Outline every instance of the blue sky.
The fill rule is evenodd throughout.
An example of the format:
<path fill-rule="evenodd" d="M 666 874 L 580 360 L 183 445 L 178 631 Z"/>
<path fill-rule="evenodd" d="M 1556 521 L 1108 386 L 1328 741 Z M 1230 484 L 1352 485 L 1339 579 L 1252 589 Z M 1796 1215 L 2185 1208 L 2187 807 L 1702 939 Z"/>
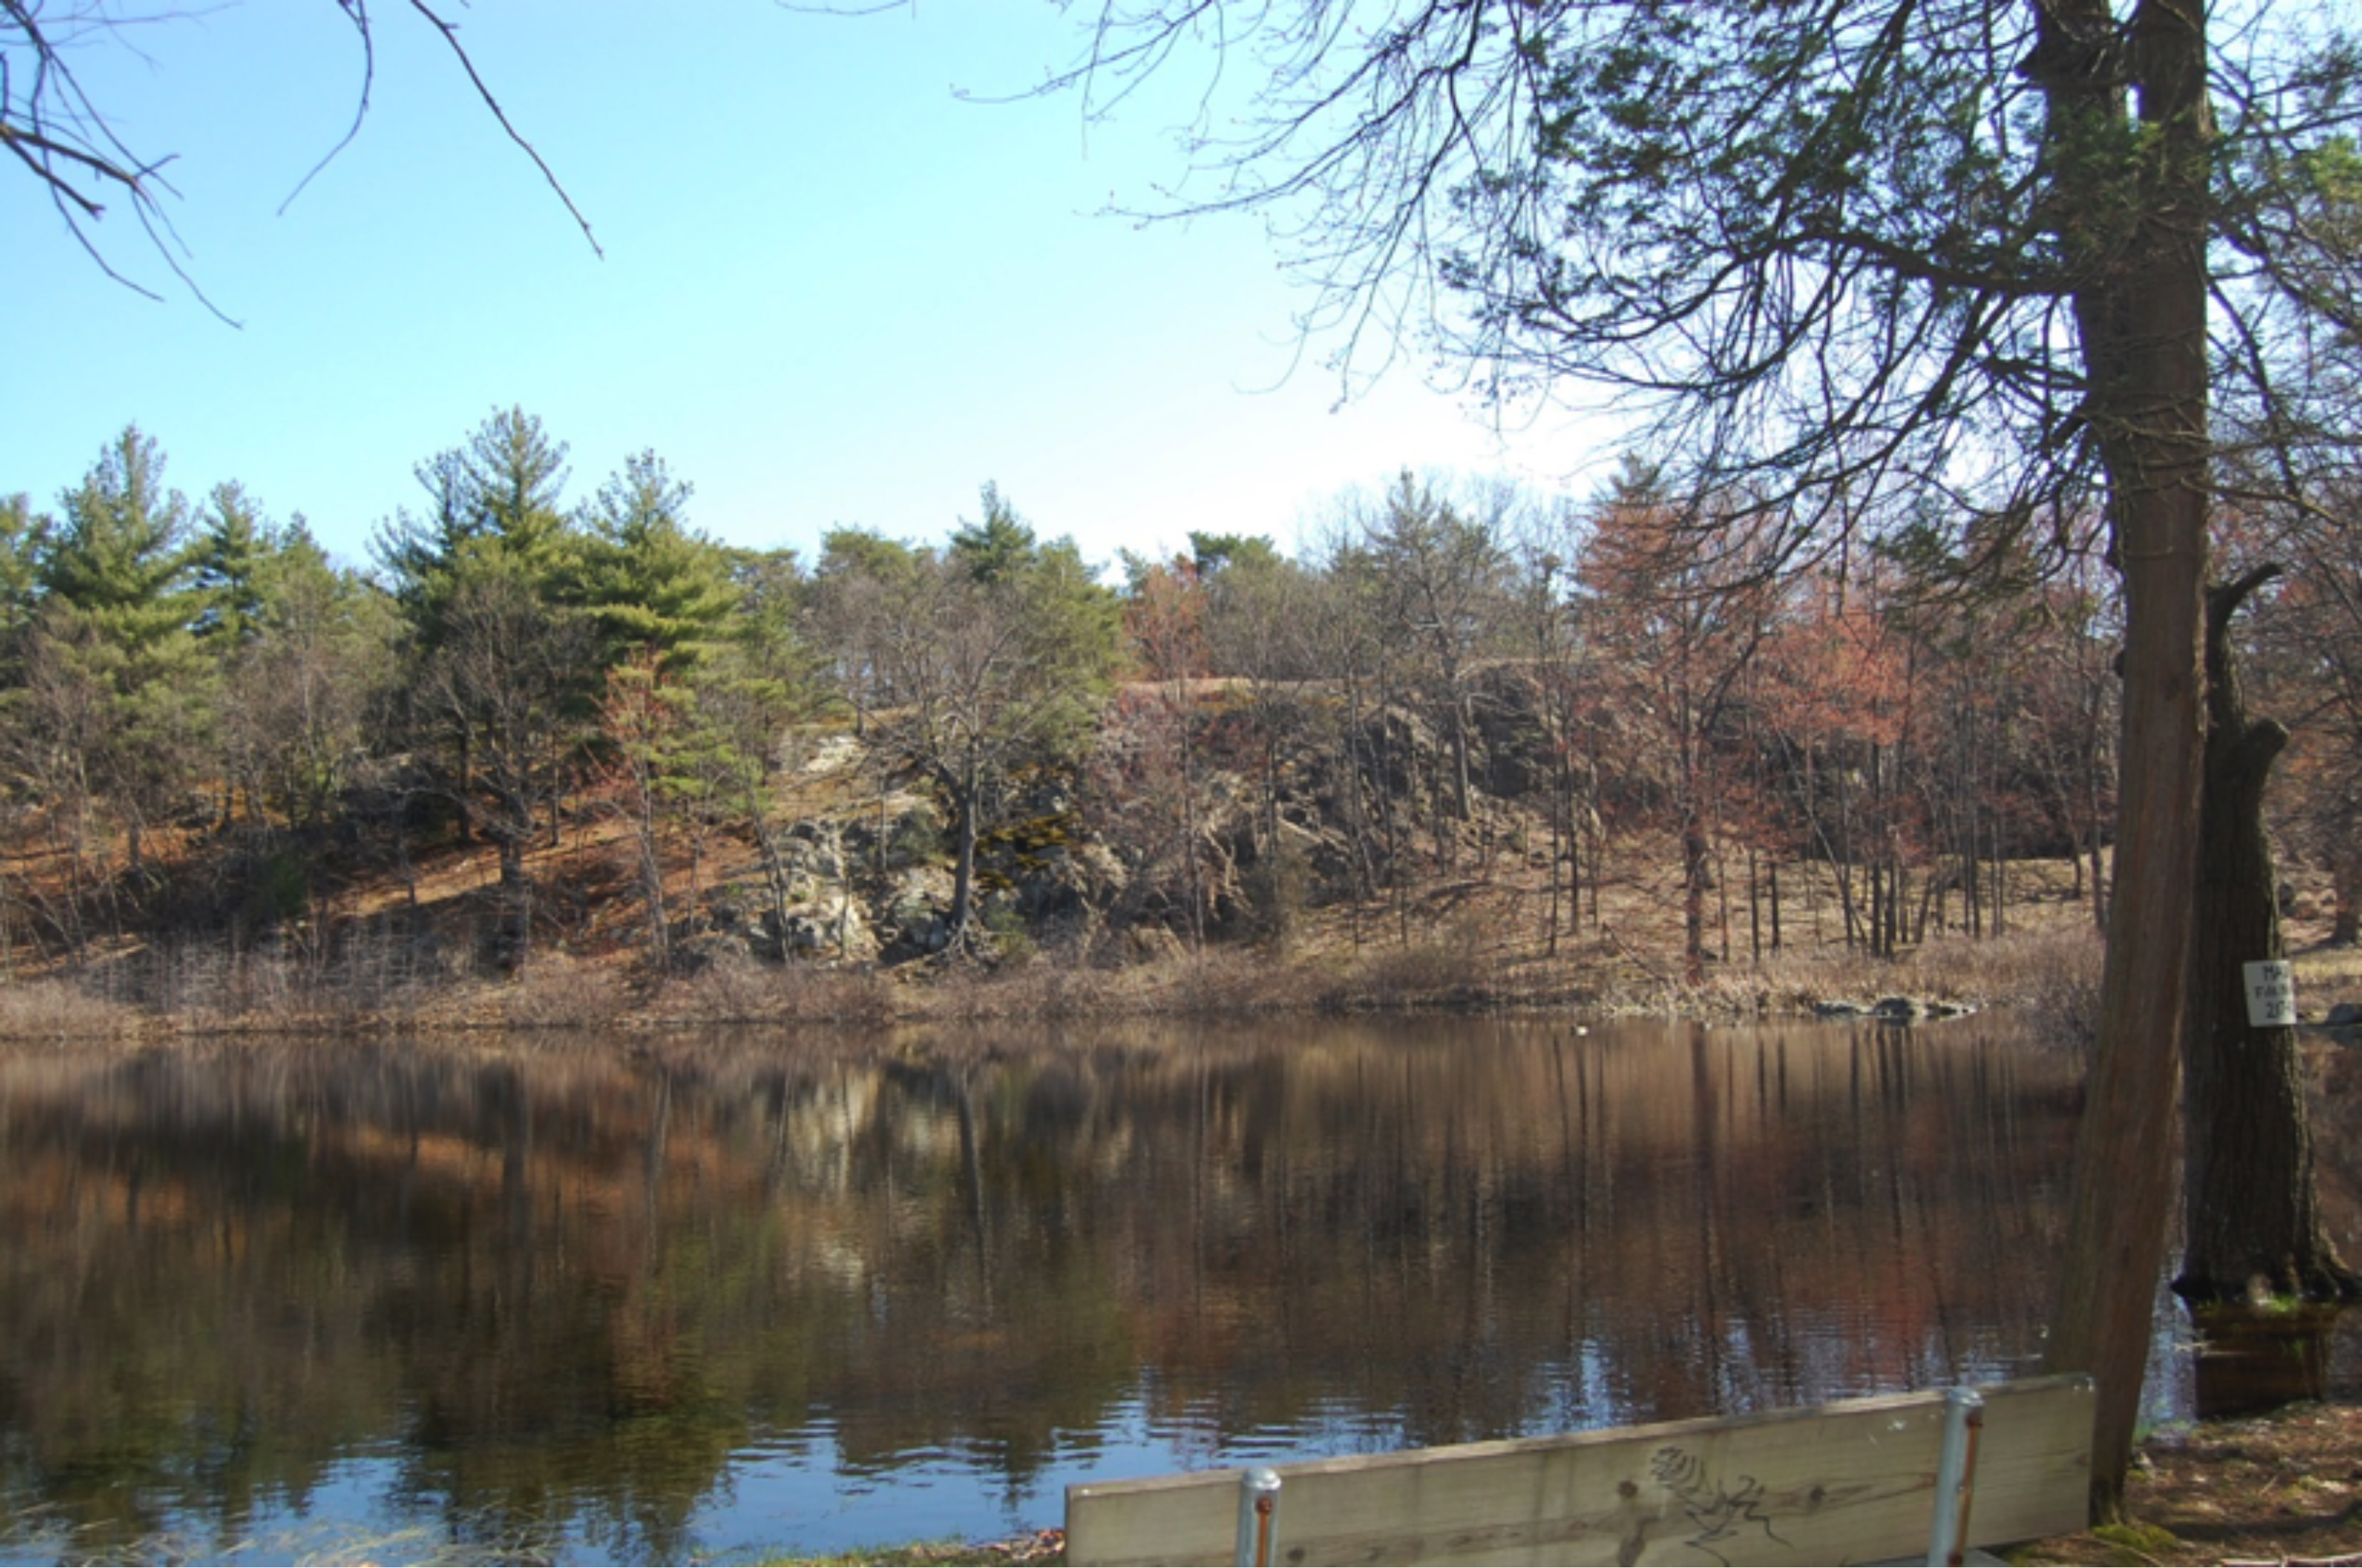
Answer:
<path fill-rule="evenodd" d="M 134 148 L 177 151 L 171 207 L 193 274 L 241 330 L 223 326 L 170 277 L 119 203 L 96 230 L 111 259 L 165 296 L 153 304 L 105 279 L 24 179 L 0 173 L 10 300 L 0 407 L 0 485 L 48 508 L 129 421 L 162 443 L 171 483 L 192 494 L 237 478 L 278 518 L 301 510 L 332 551 L 359 562 L 373 525 L 418 499 L 411 465 L 461 440 L 495 405 L 522 404 L 570 446 L 574 500 L 648 446 L 696 487 L 691 524 L 731 543 L 806 551 L 835 524 L 939 539 L 992 480 L 1043 535 L 1073 535 L 1094 558 L 1179 547 L 1190 528 L 1270 534 L 1286 544 L 1341 491 L 1411 468 L 1508 474 L 1586 493 L 1606 454 L 1583 426 L 1545 423 L 1504 444 L 1480 412 L 1425 383 L 1416 353 L 1352 401 L 1290 325 L 1305 302 L 1251 217 L 1142 227 L 1100 214 L 1111 199 L 1140 204 L 1180 172 L 1168 98 L 1087 129 L 1074 99 L 978 105 L 955 94 L 1023 88 L 1073 51 L 1074 22 L 1034 0 L 922 0 L 911 10 L 859 19 L 799 15 L 760 0 L 631 6 L 602 0 L 491 0 L 446 6 L 506 111 L 557 171 L 606 250 L 602 261 L 482 108 L 441 42 L 403 6 L 380 4 L 378 77 L 368 125 L 281 217 L 275 211 L 349 122 L 361 68 L 355 38 L 330 0 L 252 0 L 139 28 L 76 56 L 77 69 Z"/>

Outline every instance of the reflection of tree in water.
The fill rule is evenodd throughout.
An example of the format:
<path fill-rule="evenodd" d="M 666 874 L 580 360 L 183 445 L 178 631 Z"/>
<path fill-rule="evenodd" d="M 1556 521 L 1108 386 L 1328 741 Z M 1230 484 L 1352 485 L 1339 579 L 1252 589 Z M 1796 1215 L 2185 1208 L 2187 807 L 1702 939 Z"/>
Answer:
<path fill-rule="evenodd" d="M 1023 1495 L 1055 1457 L 1081 1455 L 1127 1400 L 1190 1452 L 1265 1428 L 1339 1447 L 1434 1442 L 1814 1399 L 1993 1370 L 2034 1343 L 2051 1191 L 2069 1125 L 2058 1064 L 1947 1036 L 1640 1030 L 1594 1039 L 1459 1025 L 1427 1032 L 1330 1027 L 1224 1047 L 1159 1037 L 964 1053 L 940 1063 L 724 1049 L 480 1054 L 340 1047 L 1 1067 L 0 1270 L 0 1463 L 11 1495 L 131 1537 L 174 1518 L 207 1520 L 228 1540 L 259 1503 L 300 1507 L 337 1457 L 399 1437 L 401 1498 L 466 1540 L 599 1540 L 624 1557 L 683 1556 L 694 1511 L 751 1438 L 826 1431 L 848 1474 L 885 1474 L 915 1454 L 954 1454 Z"/>

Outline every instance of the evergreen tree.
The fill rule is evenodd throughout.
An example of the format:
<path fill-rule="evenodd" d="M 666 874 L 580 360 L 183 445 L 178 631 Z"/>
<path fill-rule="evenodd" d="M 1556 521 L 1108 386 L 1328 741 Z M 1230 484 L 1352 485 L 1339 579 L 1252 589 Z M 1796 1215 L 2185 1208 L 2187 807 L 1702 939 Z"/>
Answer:
<path fill-rule="evenodd" d="M 1020 519 L 993 483 L 986 483 L 981 495 L 983 516 L 976 523 L 963 523 L 950 536 L 950 554 L 977 582 L 988 585 L 1002 583 L 1014 576 L 1032 561 L 1037 545 L 1032 529 Z"/>
<path fill-rule="evenodd" d="M 44 594 L 86 615 L 105 619 L 127 645 L 149 642 L 171 629 L 186 630 L 188 604 L 181 596 L 189 565 L 182 552 L 190 515 L 185 497 L 163 489 L 164 460 L 156 442 L 133 425 L 108 446 L 80 484 L 61 496 L 61 518 L 39 565 L 39 586 Z"/>
<path fill-rule="evenodd" d="M 568 446 L 549 436 L 539 419 L 514 406 L 495 412 L 472 434 L 459 458 L 472 517 L 474 537 L 489 542 L 521 568 L 529 579 L 546 580 L 561 569 L 572 553 L 572 537 L 562 504 Z"/>
<path fill-rule="evenodd" d="M 584 536 L 570 596 L 598 626 L 610 668 L 636 650 L 652 650 L 668 673 L 681 673 L 708 658 L 740 599 L 725 550 L 686 526 L 685 513 L 693 487 L 674 478 L 661 458 L 649 449 L 628 457 L 623 469 L 606 482 L 583 515 Z"/>
<path fill-rule="evenodd" d="M 413 475 L 428 500 L 423 514 L 401 508 L 392 521 L 381 524 L 371 540 L 371 549 L 406 614 L 416 625 L 431 622 L 442 591 L 475 533 L 475 517 L 459 454 L 457 448 L 444 451 L 414 465 Z"/>
<path fill-rule="evenodd" d="M 441 793 L 457 808 L 463 831 L 490 839 L 498 851 L 504 920 L 496 958 L 505 967 L 521 967 L 530 951 L 532 888 L 524 856 L 542 827 L 555 834 L 560 807 L 572 787 L 593 720 L 588 680 L 596 671 L 596 647 L 587 621 L 545 597 L 513 562 L 497 560 L 464 575 L 448 600 L 438 643 L 423 657 L 408 694 L 419 742 L 443 749 L 457 764 L 445 777 Z"/>
<path fill-rule="evenodd" d="M 222 685 L 224 704 L 218 735 L 223 746 L 219 763 L 220 820 L 226 824 L 234 816 L 239 789 L 246 788 L 250 807 L 256 771 L 250 727 L 237 723 L 240 668 L 261 632 L 264 611 L 261 580 L 270 543 L 259 506 L 236 481 L 225 481 L 209 494 L 189 550 L 195 635 Z"/>
<path fill-rule="evenodd" d="M 574 563 L 579 541 L 562 506 L 568 446 L 549 436 L 537 417 L 513 407 L 494 412 L 460 445 L 416 464 L 413 471 L 428 502 L 423 514 L 403 510 L 378 531 L 371 547 L 413 624 L 431 645 L 445 606 L 459 580 L 489 571 L 513 575 L 536 595 L 550 595 Z"/>
<path fill-rule="evenodd" d="M 121 814 L 134 868 L 142 865 L 142 828 L 166 812 L 204 751 L 213 716 L 214 680 L 190 627 L 199 606 L 189 589 L 185 546 L 189 512 L 184 497 L 163 487 L 164 459 L 156 443 L 132 425 L 106 448 L 81 484 L 61 496 L 61 521 L 48 540 L 35 577 L 45 606 L 37 635 L 72 683 L 96 694 L 89 723 L 76 725 L 77 772 Z"/>
<path fill-rule="evenodd" d="M 422 745 L 445 749 L 450 766 L 443 791 L 457 809 L 462 840 L 481 830 L 496 838 L 516 909 L 524 909 L 522 854 L 537 812 L 556 809 L 570 775 L 565 762 L 590 724 L 599 667 L 565 591 L 579 567 L 579 540 L 561 506 L 567 447 L 548 435 L 537 418 L 513 407 L 491 414 L 461 446 L 421 462 L 414 471 L 429 502 L 424 515 L 404 512 L 380 531 L 372 546 L 404 617 L 410 666 L 408 709 Z M 521 925 L 514 933 L 514 954 L 525 951 Z"/>
<path fill-rule="evenodd" d="M 248 645 L 259 635 L 264 610 L 261 579 L 270 545 L 259 506 L 237 481 L 225 481 L 209 493 L 192 553 L 193 584 L 201 604 L 193 627 L 201 640 L 225 652 Z"/>
<path fill-rule="evenodd" d="M 20 651 L 19 641 L 31 623 L 38 602 L 37 591 L 39 568 L 51 525 L 48 516 L 32 513 L 28 495 L 17 492 L 0 496 L 0 683 L 6 683 Z"/>
<path fill-rule="evenodd" d="M 740 598 L 726 637 L 710 665 L 701 667 L 699 719 L 705 733 L 694 763 L 700 778 L 697 812 L 745 831 L 760 854 L 775 930 L 789 930 L 799 873 L 794 830 L 814 825 L 835 853 L 839 942 L 852 907 L 852 861 L 843 854 L 840 823 L 824 812 L 814 818 L 781 782 L 792 732 L 821 715 L 830 703 L 824 649 L 834 642 L 823 633 L 809 633 L 822 600 L 816 580 L 805 579 L 791 549 L 732 551 L 732 580 Z"/>

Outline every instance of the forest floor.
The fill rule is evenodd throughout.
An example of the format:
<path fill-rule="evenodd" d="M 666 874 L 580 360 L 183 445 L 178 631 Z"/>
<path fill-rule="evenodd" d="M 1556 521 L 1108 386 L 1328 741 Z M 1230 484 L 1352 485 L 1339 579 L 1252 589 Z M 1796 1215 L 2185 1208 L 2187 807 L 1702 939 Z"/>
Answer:
<path fill-rule="evenodd" d="M 2147 1435 L 2128 1480 L 2125 1525 L 2025 1544 L 2008 1558 L 2027 1564 L 2362 1563 L 2362 1387 L 2336 1385 L 2334 1369 L 2329 1398 L 2257 1414 L 2183 1423 Z M 2362 1050 L 2319 1033 L 2308 1041 L 2309 1104 L 2324 1209 L 2351 1220 L 2362 1200 Z M 2350 979 L 2356 962 L 2350 952 L 2317 948 L 2304 956 L 2326 973 Z M 2348 1228 L 2336 1225 L 2349 1260 L 2356 1251 Z"/>
<path fill-rule="evenodd" d="M 458 1030 L 701 1027 L 741 1021 L 886 1027 L 1063 1018 L 1186 1018 L 1430 1010 L 1478 1011 L 1573 1008 L 1595 1012 L 1721 1017 L 1797 1014 L 1826 999 L 1870 1000 L 1898 994 L 1978 1007 L 2014 1002 L 2049 1016 L 2074 1016 L 2096 980 L 2098 944 L 2074 870 L 2065 860 L 2012 863 L 2004 936 L 1966 934 L 1959 895 L 1938 905 L 1925 941 L 1884 960 L 1849 942 L 1842 899 L 1827 867 L 1795 863 L 1779 869 L 1780 914 L 1736 866 L 1707 912 L 1708 958 L 1696 978 L 1684 973 L 1681 902 L 1671 846 L 1640 839 L 1611 845 L 1607 877 L 1587 888 L 1580 919 L 1551 889 L 1545 857 L 1495 845 L 1363 903 L 1304 900 L 1260 940 L 1209 940 L 1198 950 L 1155 926 L 1012 933 L 988 960 L 954 966 L 935 958 L 889 966 L 812 959 L 763 964 L 722 947 L 661 972 L 646 963 L 643 913 L 613 823 L 590 823 L 530 856 L 540 912 L 533 958 L 506 976 L 469 960 L 497 901 L 495 857 L 448 845 L 418 853 L 406 876 L 348 880 L 326 900 L 318 957 L 304 927 L 268 950 L 160 930 L 95 938 L 73 962 L 22 945 L 0 955 L 0 1040 Z M 751 878 L 748 849 L 717 838 L 696 863 L 674 867 L 668 900 L 686 918 Z M 19 845 L 0 871 L 28 904 L 61 904 L 61 861 Z M 411 909 L 425 937 L 394 938 L 375 922 L 391 909 Z M 2362 961 L 2348 986 L 2321 1002 L 2362 996 Z"/>
<path fill-rule="evenodd" d="M 2127 1488 L 2127 1524 L 2026 1544 L 2008 1554 L 2008 1562 L 2028 1564 L 2362 1563 L 2362 1408 L 2349 1400 L 2295 1405 L 2263 1415 L 2201 1422 L 2154 1436 L 2141 1447 Z"/>

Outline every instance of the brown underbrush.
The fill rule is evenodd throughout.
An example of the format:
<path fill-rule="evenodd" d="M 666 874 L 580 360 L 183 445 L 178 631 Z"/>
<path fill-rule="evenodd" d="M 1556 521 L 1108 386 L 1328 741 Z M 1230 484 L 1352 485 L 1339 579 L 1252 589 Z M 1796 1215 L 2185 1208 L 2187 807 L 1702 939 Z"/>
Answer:
<path fill-rule="evenodd" d="M 874 1028 L 898 1023 L 1110 1018 L 1202 1018 L 1398 1011 L 1511 1011 L 1569 1008 L 1606 1014 L 1770 1016 L 1800 1014 L 1825 999 L 1874 999 L 1893 994 L 1981 1007 L 2015 1002 L 2076 1028 L 2096 987 L 2100 945 L 2082 927 L 2060 926 L 1998 939 L 1942 938 L 1890 960 L 1839 947 L 1772 954 L 1760 962 L 1714 965 L 1694 984 L 1613 933 L 1563 937 L 1556 952 L 1470 915 L 1401 933 L 1369 926 L 1352 942 L 1335 915 L 1284 944 L 1223 944 L 1111 964 L 1075 952 L 1031 952 L 1017 960 L 916 963 L 897 968 L 766 963 L 725 954 L 686 972 L 651 974 L 629 951 L 593 955 L 546 950 L 513 976 L 480 975 L 433 956 L 403 966 L 367 951 L 337 965 L 193 944 L 126 951 L 71 970 L 0 985 L 0 1040 L 485 1030 L 587 1032 L 768 1022 Z"/>
<path fill-rule="evenodd" d="M 1891 959 L 1871 960 L 1842 948 L 1781 953 L 1756 966 L 1714 972 L 1695 989 L 1700 1003 L 1727 1010 L 1774 1013 L 1807 1010 L 1817 1001 L 1843 999 L 1869 1002 L 1888 995 L 1973 1007 L 2014 1004 L 2076 1027 L 2094 1013 L 2103 946 L 2095 930 L 2078 922 L 1981 939 L 1951 934 L 1906 949 Z"/>
<path fill-rule="evenodd" d="M 137 1010 L 91 995 L 64 978 L 39 978 L 0 988 L 0 1040 L 60 1043 L 79 1039 L 131 1037 L 140 1032 L 146 1019 Z"/>
<path fill-rule="evenodd" d="M 489 1030 L 574 1032 L 781 1022 L 846 1026 L 1100 1017 L 1193 1019 L 1295 1013 L 1576 1009 L 1610 1014 L 1792 1016 L 1832 999 L 1867 1003 L 1892 995 L 1981 1007 L 2014 1004 L 2073 1039 L 2088 1026 L 2100 960 L 2081 875 L 2067 861 L 2012 863 L 2005 935 L 1966 936 L 1957 893 L 1913 900 L 1925 938 L 1886 959 L 1849 943 L 1849 896 L 1829 866 L 1784 866 L 1774 902 L 1737 874 L 1712 903 L 1701 977 L 1687 975 L 1676 862 L 1668 845 L 1639 838 L 1612 846 L 1610 874 L 1585 884 L 1579 905 L 1551 886 L 1548 856 L 1469 850 L 1423 880 L 1359 903 L 1315 900 L 1306 890 L 1255 939 L 1209 940 L 1196 951 L 1160 929 L 1009 927 L 966 963 L 930 957 L 889 967 L 802 958 L 782 965 L 712 938 L 697 881 L 679 889 L 685 958 L 654 965 L 632 890 L 613 877 L 615 846 L 586 829 L 531 858 L 540 899 L 534 951 L 520 974 L 501 974 L 482 955 L 498 910 L 491 858 L 453 846 L 420 856 L 403 879 L 351 883 L 277 946 L 136 933 L 44 964 L 20 944 L 0 988 L 0 1040 Z M 2362 999 L 2362 952 L 2318 949 L 2326 914 L 2305 907 L 2290 926 L 2302 1001 L 2316 1017 L 2337 999 Z M 744 878 L 717 845 L 701 887 Z"/>

